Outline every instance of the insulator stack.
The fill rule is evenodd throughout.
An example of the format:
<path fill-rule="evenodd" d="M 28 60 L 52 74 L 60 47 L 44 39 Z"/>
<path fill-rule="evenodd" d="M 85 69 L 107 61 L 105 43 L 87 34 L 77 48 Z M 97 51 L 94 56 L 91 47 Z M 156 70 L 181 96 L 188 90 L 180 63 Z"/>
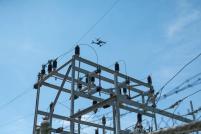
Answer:
<path fill-rule="evenodd" d="M 96 72 L 94 73 L 99 74 L 101 73 L 101 69 L 100 66 L 98 66 Z"/>
<path fill-rule="evenodd" d="M 119 64 L 117 61 L 115 64 L 115 71 L 119 72 L 120 71 Z"/>
<path fill-rule="evenodd" d="M 85 80 L 85 81 L 88 85 L 88 75 Z"/>
<path fill-rule="evenodd" d="M 142 114 L 138 113 L 137 116 L 137 121 L 138 123 L 142 123 Z"/>
<path fill-rule="evenodd" d="M 74 100 L 78 99 L 79 97 L 80 96 L 74 95 Z"/>
<path fill-rule="evenodd" d="M 48 63 L 48 73 L 51 73 L 52 71 L 53 65 L 52 67 L 52 63 L 51 59 Z"/>
<path fill-rule="evenodd" d="M 82 89 L 82 85 L 83 84 L 79 83 L 78 82 L 77 87 L 80 91 Z"/>
<path fill-rule="evenodd" d="M 95 131 L 95 134 L 99 134 L 99 132 L 97 128 Z"/>
<path fill-rule="evenodd" d="M 148 84 L 152 84 L 152 79 L 150 75 L 147 77 Z"/>
<path fill-rule="evenodd" d="M 130 78 L 128 76 L 126 79 L 126 84 L 129 85 L 130 83 Z"/>
<path fill-rule="evenodd" d="M 106 117 L 104 115 L 102 118 L 102 124 L 105 125 L 106 123 Z"/>
<path fill-rule="evenodd" d="M 51 102 L 50 105 L 50 111 L 53 109 L 54 112 L 53 106 L 53 102 Z"/>
<path fill-rule="evenodd" d="M 93 101 L 93 105 L 96 105 L 97 103 L 97 101 Z M 97 113 L 97 109 L 96 110 L 95 108 L 94 113 Z"/>
<path fill-rule="evenodd" d="M 41 75 L 45 75 L 46 73 L 45 69 L 46 67 L 47 66 L 43 65 L 42 64 Z"/>
<path fill-rule="evenodd" d="M 99 86 L 97 88 L 96 86 L 96 91 L 99 92 L 100 92 L 102 88 L 103 87 Z"/>
<path fill-rule="evenodd" d="M 41 73 L 39 72 L 37 76 L 39 81 L 41 78 Z"/>
<path fill-rule="evenodd" d="M 150 75 L 147 77 L 147 81 L 150 86 L 150 93 L 154 94 L 155 91 L 154 90 L 152 84 L 152 79 Z"/>
<path fill-rule="evenodd" d="M 80 54 L 80 47 L 77 45 L 75 48 L 75 55 L 79 56 Z"/>
<path fill-rule="evenodd" d="M 127 88 L 123 88 L 123 92 L 125 96 L 127 93 Z"/>
<path fill-rule="evenodd" d="M 95 81 L 95 77 L 92 76 L 91 78 L 91 82 L 94 83 Z"/>
<path fill-rule="evenodd" d="M 57 59 L 53 60 L 53 70 L 56 70 L 57 68 L 57 60 L 55 60 Z"/>

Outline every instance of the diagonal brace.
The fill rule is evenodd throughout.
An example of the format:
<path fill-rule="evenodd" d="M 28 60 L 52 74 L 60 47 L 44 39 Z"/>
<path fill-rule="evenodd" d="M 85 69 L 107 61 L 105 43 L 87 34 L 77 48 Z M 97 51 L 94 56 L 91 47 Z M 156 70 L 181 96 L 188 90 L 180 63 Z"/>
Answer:
<path fill-rule="evenodd" d="M 51 107 L 49 117 L 50 121 L 50 125 L 52 125 L 52 115 L 54 111 L 54 108 L 57 102 L 62 90 L 63 90 L 64 85 L 68 76 L 68 75 L 70 72 L 72 66 L 70 64 L 69 68 L 68 68 L 64 78 L 58 91 L 53 103 Z"/>

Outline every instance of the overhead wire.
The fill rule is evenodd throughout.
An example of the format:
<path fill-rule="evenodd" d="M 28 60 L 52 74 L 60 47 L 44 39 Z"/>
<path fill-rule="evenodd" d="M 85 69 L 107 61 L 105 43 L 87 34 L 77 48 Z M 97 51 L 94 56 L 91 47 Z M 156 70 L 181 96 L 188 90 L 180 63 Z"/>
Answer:
<path fill-rule="evenodd" d="M 1 105 L 0 106 L 0 110 L 5 109 L 3 108 L 7 107 L 18 99 L 30 92 L 32 90 L 26 90 L 28 89 L 25 90 L 11 99 L 5 103 Z"/>
<path fill-rule="evenodd" d="M 185 80 L 180 84 L 171 90 L 167 93 L 166 92 L 163 96 L 165 97 L 165 95 L 171 92 L 175 92 L 174 91 L 179 89 L 181 87 L 187 83 L 188 83 L 194 79 L 201 75 L 201 71 L 200 73 L 198 73 L 191 77 Z M 198 80 L 199 80 L 199 79 L 198 78 Z"/>
<path fill-rule="evenodd" d="M 186 99 L 200 92 L 201 92 L 201 88 L 200 90 L 197 90 L 197 91 L 190 94 L 177 101 L 173 104 L 167 108 L 163 110 L 165 110 L 171 109 L 177 107 Z"/>
<path fill-rule="evenodd" d="M 116 0 L 106 12 L 92 25 L 80 38 L 76 43 L 77 44 L 91 32 L 104 18 L 108 15 L 117 4 L 120 0 Z"/>
<path fill-rule="evenodd" d="M 5 126 L 15 123 L 19 121 L 30 117 L 34 115 L 33 114 L 29 114 L 27 115 L 26 115 L 22 117 L 11 120 L 4 123 L 1 123 L 0 125 L 1 129 L 4 125 Z"/>
<path fill-rule="evenodd" d="M 159 96 L 157 101 L 156 104 L 158 103 L 161 97 L 163 91 L 166 86 L 177 76 L 189 65 L 192 63 L 201 56 L 201 54 L 200 52 L 197 56 L 192 59 L 187 63 L 177 72 L 175 73 L 177 74 L 173 75 L 174 76 L 170 78 L 161 88 L 158 92 L 159 92 Z"/>
<path fill-rule="evenodd" d="M 176 94 L 177 94 L 189 88 L 192 88 L 196 86 L 201 84 L 201 79 L 199 79 L 197 80 L 191 84 L 189 84 L 185 86 L 174 91 L 174 90 L 171 91 L 163 95 L 160 100 L 168 98 L 168 97 L 173 95 Z"/>
<path fill-rule="evenodd" d="M 87 46 L 91 48 L 96 56 L 96 62 L 98 65 L 99 59 L 97 52 L 94 47 L 93 47 L 88 44 L 79 44 L 79 46 Z"/>
<path fill-rule="evenodd" d="M 181 116 L 186 116 L 191 115 L 197 113 L 201 111 L 201 107 L 198 108 L 198 109 L 188 113 L 184 115 Z"/>
<path fill-rule="evenodd" d="M 106 12 L 92 25 L 80 38 L 75 44 L 77 45 L 74 45 L 67 51 L 60 55 L 56 58 L 54 59 L 60 59 L 60 60 L 66 55 L 73 51 L 75 46 L 78 45 L 79 45 L 80 41 L 86 37 L 100 22 L 108 15 L 117 4 L 120 0 L 116 0 Z"/>

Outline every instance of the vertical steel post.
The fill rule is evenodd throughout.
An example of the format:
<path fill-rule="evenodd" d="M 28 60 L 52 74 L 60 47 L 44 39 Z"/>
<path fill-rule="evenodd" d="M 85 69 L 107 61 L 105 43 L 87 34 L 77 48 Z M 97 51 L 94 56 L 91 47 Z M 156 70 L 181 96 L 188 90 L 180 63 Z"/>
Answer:
<path fill-rule="evenodd" d="M 194 110 L 193 104 L 191 100 L 190 102 L 191 112 L 195 111 Z M 192 113 L 193 120 L 195 121 L 196 119 L 195 115 L 196 114 Z M 195 133 L 198 134 L 198 132 Z"/>
<path fill-rule="evenodd" d="M 157 120 L 156 117 L 156 113 L 154 111 L 154 120 L 155 126 L 155 130 L 158 130 Z"/>
<path fill-rule="evenodd" d="M 75 56 L 76 56 L 75 54 L 72 58 L 72 74 L 71 75 L 72 79 L 71 82 L 72 80 L 71 89 L 71 103 L 70 116 L 74 115 L 74 97 L 75 83 Z M 72 121 L 70 121 L 70 134 L 74 134 L 74 122 Z"/>
<path fill-rule="evenodd" d="M 82 116 L 78 117 L 79 122 L 78 123 L 78 134 L 80 134 L 81 124 L 80 125 L 81 117 Z M 79 109 L 79 111 L 80 111 L 80 110 Z"/>
<path fill-rule="evenodd" d="M 114 81 L 115 90 L 116 96 L 116 105 L 115 112 L 116 110 L 115 116 L 116 114 L 115 118 L 116 122 L 116 134 L 120 134 L 121 129 L 120 120 L 120 112 L 119 103 L 119 99 L 120 91 L 118 87 L 118 75 L 117 75 L 119 71 L 119 67 L 116 68 L 116 65 L 115 66 Z M 117 64 L 119 63 L 115 63 Z"/>
<path fill-rule="evenodd" d="M 116 134 L 116 119 L 115 121 L 116 113 L 115 105 L 114 103 L 112 107 L 113 113 L 113 122 L 114 134 Z"/>
<path fill-rule="evenodd" d="M 80 130 L 81 128 L 80 123 L 79 123 L 78 124 L 78 134 L 80 134 Z M 80 122 L 81 121 L 79 117 L 79 121 Z"/>
<path fill-rule="evenodd" d="M 37 87 L 38 85 L 36 96 L 35 110 L 34 119 L 33 130 L 33 134 L 36 134 L 37 121 L 38 115 L 39 99 L 40 99 L 40 86 L 39 81 L 38 79 L 38 83 Z"/>
<path fill-rule="evenodd" d="M 105 127 L 105 125 L 103 125 L 104 129 L 103 127 L 103 134 L 106 134 Z"/>

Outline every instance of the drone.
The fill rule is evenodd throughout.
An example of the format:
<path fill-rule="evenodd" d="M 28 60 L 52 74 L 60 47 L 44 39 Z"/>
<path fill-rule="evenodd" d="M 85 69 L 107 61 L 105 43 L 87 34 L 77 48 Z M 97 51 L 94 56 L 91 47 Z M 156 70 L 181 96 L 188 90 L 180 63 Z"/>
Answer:
<path fill-rule="evenodd" d="M 95 39 L 95 40 L 96 41 L 92 40 L 91 44 L 95 44 L 99 46 L 100 47 L 101 47 L 107 43 L 107 42 L 104 41 L 99 38 Z"/>

